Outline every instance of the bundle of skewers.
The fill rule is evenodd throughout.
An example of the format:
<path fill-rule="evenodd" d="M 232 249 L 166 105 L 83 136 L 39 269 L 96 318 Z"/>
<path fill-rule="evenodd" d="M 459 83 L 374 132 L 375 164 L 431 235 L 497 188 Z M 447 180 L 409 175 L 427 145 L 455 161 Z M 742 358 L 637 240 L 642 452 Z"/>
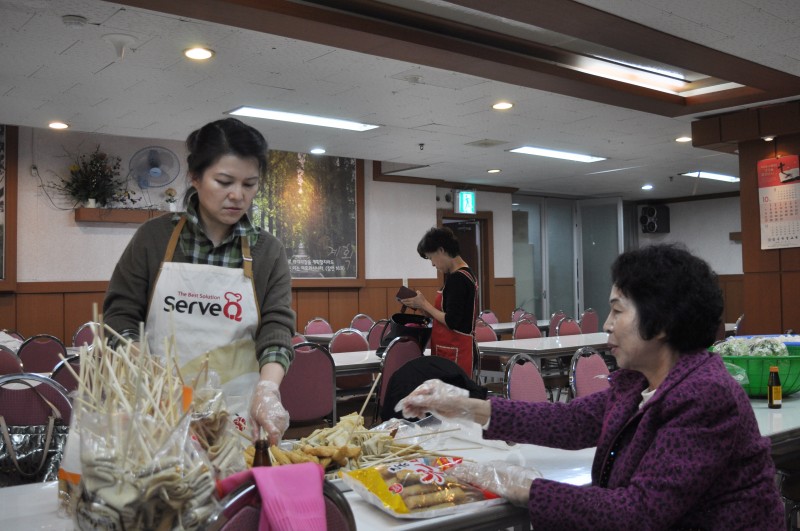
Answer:
<path fill-rule="evenodd" d="M 216 507 L 214 496 L 215 485 L 213 468 L 206 456 L 192 441 L 191 419 L 192 389 L 182 381 L 172 349 L 168 347 L 165 361 L 149 354 L 146 340 L 138 347 L 122 337 L 117 349 L 110 348 L 105 341 L 105 333 L 115 333 L 108 328 L 96 330 L 92 351 L 82 351 L 77 395 L 73 401 L 81 442 L 82 493 L 75 516 L 79 528 L 113 528 L 136 529 L 195 529 L 205 521 Z"/>

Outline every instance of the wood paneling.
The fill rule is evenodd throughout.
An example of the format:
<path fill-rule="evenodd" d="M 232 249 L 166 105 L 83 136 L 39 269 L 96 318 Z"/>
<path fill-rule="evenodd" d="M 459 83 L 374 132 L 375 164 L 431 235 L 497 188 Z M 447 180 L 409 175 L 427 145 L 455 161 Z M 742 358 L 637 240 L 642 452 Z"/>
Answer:
<path fill-rule="evenodd" d="M 76 208 L 74 214 L 76 222 L 107 223 L 125 223 L 140 224 L 150 219 L 166 214 L 168 212 L 153 209 L 93 208 L 82 208 Z"/>
<path fill-rule="evenodd" d="M 64 327 L 64 293 L 51 293 L 49 294 L 19 294 L 16 301 L 17 309 L 17 331 L 27 337 L 35 334 L 46 333 L 57 337 L 63 341 L 65 340 Z"/>
<path fill-rule="evenodd" d="M 16 330 L 17 326 L 16 315 L 16 296 L 12 293 L 0 293 L 0 329 Z"/>
<path fill-rule="evenodd" d="M 784 272 L 781 277 L 782 317 L 782 326 L 780 331 L 784 332 L 791 329 L 796 333 L 800 333 L 800 304 L 797 303 L 800 301 L 800 272 Z"/>
<path fill-rule="evenodd" d="M 78 327 L 87 322 L 94 319 L 95 307 L 98 314 L 102 313 L 102 307 L 105 294 L 105 291 L 78 293 L 64 293 L 64 332 L 65 336 L 62 340 L 69 346 L 73 336 Z"/>
<path fill-rule="evenodd" d="M 492 309 L 498 317 L 501 322 L 510 321 L 512 313 L 516 306 L 515 278 L 495 278 L 493 292 L 493 305 Z"/>
<path fill-rule="evenodd" d="M 744 311 L 745 317 L 741 333 L 748 334 L 773 334 L 781 332 L 782 324 L 781 313 L 782 309 L 781 300 L 781 273 L 777 272 L 769 273 L 748 273 L 744 275 L 743 289 L 744 293 Z"/>
<path fill-rule="evenodd" d="M 353 317 L 359 313 L 358 298 L 358 290 L 344 290 L 337 289 L 329 291 L 329 306 L 328 310 L 330 317 L 329 321 L 334 330 L 338 330 L 342 328 L 349 327 Z"/>
<path fill-rule="evenodd" d="M 719 284 L 723 293 L 724 301 L 724 313 L 723 318 L 725 323 L 735 323 L 736 319 L 744 312 L 744 289 L 743 285 L 744 279 L 744 275 L 719 275 Z"/>
<path fill-rule="evenodd" d="M 307 322 L 316 317 L 330 318 L 328 303 L 328 289 L 304 289 L 301 291 L 297 291 L 297 322 L 296 326 L 298 331 L 302 334 Z"/>
<path fill-rule="evenodd" d="M 742 238 L 742 260 L 744 273 L 776 271 L 780 270 L 780 251 L 776 250 L 762 251 L 760 237 L 760 213 L 756 167 L 759 160 L 773 156 L 773 151 L 769 144 L 760 140 L 741 144 L 739 157 L 740 179 L 740 203 Z"/>

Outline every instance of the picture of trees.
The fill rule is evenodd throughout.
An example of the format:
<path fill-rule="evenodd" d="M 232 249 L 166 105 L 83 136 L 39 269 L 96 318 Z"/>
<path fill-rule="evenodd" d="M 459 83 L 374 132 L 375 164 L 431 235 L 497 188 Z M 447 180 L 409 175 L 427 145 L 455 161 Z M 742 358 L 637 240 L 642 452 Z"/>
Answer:
<path fill-rule="evenodd" d="M 254 224 L 270 232 L 283 242 L 287 253 L 293 278 L 357 278 L 356 159 L 277 151 L 270 151 L 268 174 L 254 200 L 251 218 Z"/>

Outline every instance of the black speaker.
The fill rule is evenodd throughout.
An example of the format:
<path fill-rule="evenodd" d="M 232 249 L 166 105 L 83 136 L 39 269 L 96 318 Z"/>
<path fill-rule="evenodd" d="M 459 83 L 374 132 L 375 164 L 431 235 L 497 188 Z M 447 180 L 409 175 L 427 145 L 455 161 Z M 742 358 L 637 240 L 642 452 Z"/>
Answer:
<path fill-rule="evenodd" d="M 642 207 L 641 214 L 639 219 L 643 233 L 669 233 L 670 229 L 669 208 L 665 205 L 647 205 Z"/>

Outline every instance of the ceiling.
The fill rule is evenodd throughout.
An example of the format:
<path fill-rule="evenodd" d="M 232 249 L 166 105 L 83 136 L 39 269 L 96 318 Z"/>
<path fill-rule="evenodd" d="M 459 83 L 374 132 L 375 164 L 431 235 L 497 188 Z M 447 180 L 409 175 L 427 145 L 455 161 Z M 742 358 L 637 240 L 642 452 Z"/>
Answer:
<path fill-rule="evenodd" d="M 382 125 L 372 131 L 354 132 L 244 118 L 266 135 L 272 149 L 303 152 L 322 145 L 328 154 L 382 161 L 385 178 L 424 178 L 443 186 L 455 182 L 477 187 L 489 185 L 535 194 L 592 198 L 617 196 L 635 201 L 738 192 L 738 185 L 679 176 L 697 170 L 738 175 L 737 157 L 673 141 L 691 133 L 691 122 L 698 117 L 800 97 L 800 16 L 794 0 L 536 0 L 508 0 L 503 2 L 423 0 L 346 1 L 230 0 L 130 0 L 122 4 L 91 0 L 0 0 L 0 123 L 43 128 L 52 120 L 67 121 L 73 130 L 126 136 L 183 140 L 190 131 L 243 104 Z M 708 95 L 682 97 L 592 76 L 567 66 L 577 54 L 614 53 L 702 78 L 701 74 L 736 84 L 737 88 Z M 523 144 L 608 158 L 589 164 L 508 153 Z M 182 59 L 181 51 L 194 44 L 208 44 L 217 54 L 205 64 Z M 120 60 L 107 34 L 127 34 L 134 39 Z M 83 15 L 89 23 L 81 27 L 66 27 L 62 15 Z M 511 111 L 493 111 L 490 106 L 500 99 L 515 103 Z M 655 186 L 649 193 L 641 190 L 643 183 Z"/>

